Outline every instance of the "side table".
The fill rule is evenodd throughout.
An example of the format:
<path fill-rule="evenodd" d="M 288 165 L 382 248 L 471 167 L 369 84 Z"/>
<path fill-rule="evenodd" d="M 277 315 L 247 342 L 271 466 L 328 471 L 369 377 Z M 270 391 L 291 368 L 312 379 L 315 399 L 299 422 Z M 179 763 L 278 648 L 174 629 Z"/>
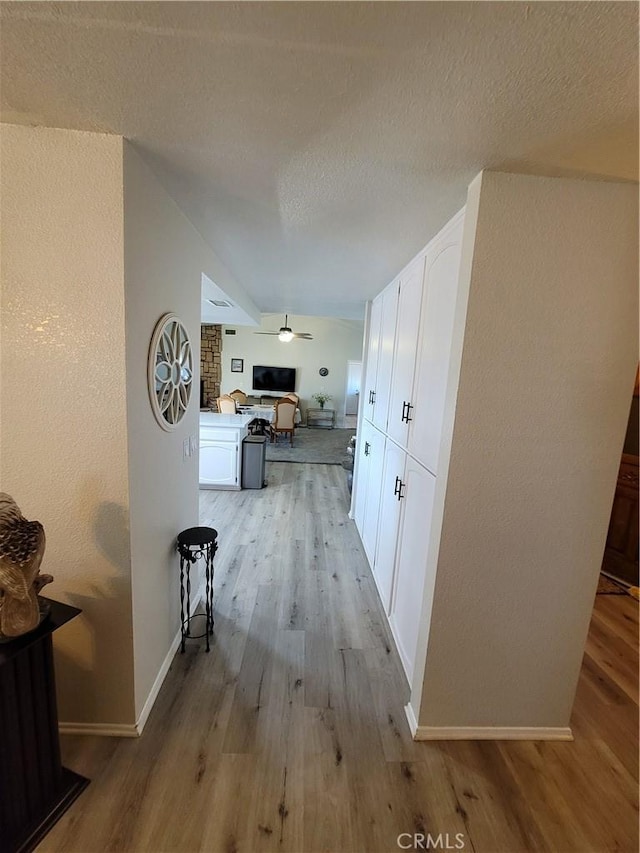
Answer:
<path fill-rule="evenodd" d="M 322 428 L 333 429 L 335 425 L 335 410 L 326 408 L 307 408 L 307 427 L 312 428 Z"/>
<path fill-rule="evenodd" d="M 213 634 L 213 558 L 217 550 L 217 531 L 209 527 L 195 527 L 182 531 L 177 538 L 177 549 L 180 555 L 180 588 L 181 610 L 181 653 L 184 653 L 186 639 L 206 638 L 206 652 L 210 651 L 209 637 Z M 203 557 L 205 561 L 205 630 L 203 634 L 192 635 L 190 631 L 190 622 L 197 614 L 191 615 L 191 589 L 190 566 Z"/>

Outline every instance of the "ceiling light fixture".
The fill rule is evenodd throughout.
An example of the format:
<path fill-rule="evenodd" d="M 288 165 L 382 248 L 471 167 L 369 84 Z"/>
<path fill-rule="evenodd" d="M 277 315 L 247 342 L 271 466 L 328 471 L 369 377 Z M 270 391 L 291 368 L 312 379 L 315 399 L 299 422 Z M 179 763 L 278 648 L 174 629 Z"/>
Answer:
<path fill-rule="evenodd" d="M 278 336 L 280 341 L 286 343 L 290 342 L 294 339 L 312 340 L 313 336 L 307 332 L 294 332 L 288 325 L 288 315 L 285 315 L 285 324 L 277 331 L 258 331 L 253 333 L 256 334 Z"/>

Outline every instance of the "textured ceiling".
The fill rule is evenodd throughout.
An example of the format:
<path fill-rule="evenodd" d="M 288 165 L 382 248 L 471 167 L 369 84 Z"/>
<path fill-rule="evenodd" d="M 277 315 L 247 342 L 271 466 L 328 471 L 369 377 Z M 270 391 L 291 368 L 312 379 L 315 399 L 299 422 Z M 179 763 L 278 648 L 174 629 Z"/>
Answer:
<path fill-rule="evenodd" d="M 121 134 L 134 142 L 164 185 L 263 311 L 361 317 L 362 301 L 376 294 L 465 201 L 467 183 L 482 167 L 636 179 L 638 156 L 637 115 L 638 90 L 637 3 L 554 3 L 321 3 L 2 3 L 2 120 Z"/>

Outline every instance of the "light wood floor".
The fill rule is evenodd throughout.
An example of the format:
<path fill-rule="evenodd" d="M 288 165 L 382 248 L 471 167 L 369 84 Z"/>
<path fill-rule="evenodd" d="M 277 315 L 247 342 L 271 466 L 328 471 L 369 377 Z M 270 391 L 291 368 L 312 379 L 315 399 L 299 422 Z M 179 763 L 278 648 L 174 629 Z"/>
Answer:
<path fill-rule="evenodd" d="M 202 493 L 202 521 L 219 529 L 221 546 L 216 562 L 216 641 L 210 655 L 195 641 L 181 657 L 178 653 L 141 739 L 65 737 L 62 744 L 67 765 L 93 778 L 92 784 L 39 847 L 48 851 L 209 851 L 213 853 L 264 851 L 355 853 L 398 851 L 399 833 L 448 833 L 451 846 L 462 832 L 466 850 L 478 853 L 637 851 L 638 605 L 627 596 L 600 596 L 596 603 L 573 717 L 574 743 L 505 743 L 485 742 L 414 744 L 402 712 L 409 693 L 393 645 L 384 627 L 375 590 L 354 527 L 347 517 L 346 477 L 342 467 L 271 463 L 267 490 Z"/>

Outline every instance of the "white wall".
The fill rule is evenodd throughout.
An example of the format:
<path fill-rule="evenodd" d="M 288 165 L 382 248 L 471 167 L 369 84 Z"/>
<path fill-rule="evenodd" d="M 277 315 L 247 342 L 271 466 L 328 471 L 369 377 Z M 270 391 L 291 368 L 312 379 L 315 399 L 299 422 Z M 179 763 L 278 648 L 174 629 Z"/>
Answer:
<path fill-rule="evenodd" d="M 289 325 L 294 331 L 309 332 L 313 335 L 313 340 L 295 340 L 284 344 L 275 336 L 255 335 L 256 329 L 248 327 L 232 326 L 236 331 L 235 337 L 224 334 L 227 326 L 223 326 L 222 347 L 222 390 L 225 394 L 236 388 L 252 393 L 252 365 L 296 367 L 296 391 L 301 398 L 301 410 L 319 405 L 311 398 L 314 393 L 325 392 L 334 398 L 326 405 L 336 410 L 339 426 L 343 425 L 347 368 L 347 360 L 360 360 L 362 356 L 362 345 L 364 321 L 359 321 L 307 316 L 289 317 Z M 261 330 L 277 331 L 284 323 L 284 315 L 262 314 Z M 230 373 L 231 358 L 244 358 L 244 373 Z M 329 376 L 321 377 L 318 372 L 321 367 L 329 368 Z"/>
<path fill-rule="evenodd" d="M 48 540 L 42 569 L 56 578 L 44 593 L 82 608 L 84 613 L 55 634 L 60 719 L 68 721 L 126 723 L 133 719 L 133 662 L 130 588 L 129 515 L 125 389 L 122 187 L 122 140 L 117 137 L 63 130 L 2 125 L 2 339 L 0 393 L 2 399 L 0 488 L 12 494 L 27 517 L 42 521 Z"/>
<path fill-rule="evenodd" d="M 168 433 L 157 424 L 150 406 L 147 385 L 147 361 L 150 339 L 158 319 L 167 312 L 175 313 L 186 326 L 192 342 L 194 365 L 199 365 L 201 269 L 195 231 L 128 142 L 124 146 L 124 232 L 127 388 L 127 419 L 129 438 L 132 580 L 134 639 L 136 719 L 139 719 L 157 675 L 179 629 L 179 579 L 175 540 L 177 532 L 199 524 L 197 454 L 183 460 L 183 439 L 198 435 L 199 405 L 199 384 L 196 379 L 190 406 L 176 430 Z M 194 592 L 198 587 L 198 573 L 192 578 Z"/>
<path fill-rule="evenodd" d="M 124 142 L 124 219 L 127 398 L 129 449 L 136 721 L 140 719 L 157 677 L 180 627 L 179 576 L 174 537 L 183 529 L 199 524 L 198 456 L 183 460 L 183 440 L 199 432 L 199 371 L 194 378 L 194 389 L 189 409 L 175 432 L 163 431 L 153 417 L 147 393 L 147 357 L 150 338 L 160 315 L 170 311 L 178 315 L 190 333 L 196 370 L 200 363 L 200 325 L 202 273 L 219 282 L 250 313 L 258 312 L 164 189 L 130 143 Z M 192 570 L 192 591 L 198 590 L 199 569 Z"/>
<path fill-rule="evenodd" d="M 424 682 L 420 692 L 414 687 L 412 702 L 422 727 L 567 727 L 569 720 L 604 546 L 638 357 L 637 234 L 639 229 L 636 186 L 494 173 L 482 175 L 472 262 L 462 264 L 469 294 L 459 388 L 448 404 L 456 408 Z"/>
<path fill-rule="evenodd" d="M 175 537 L 182 528 L 198 524 L 197 454 L 183 462 L 182 438 L 198 434 L 198 374 L 188 415 L 173 434 L 162 431 L 153 418 L 147 391 L 147 360 L 150 337 L 159 317 L 170 310 L 179 315 L 191 333 L 195 367 L 199 366 L 201 274 L 224 281 L 250 312 L 257 312 L 162 187 L 135 151 L 119 137 L 52 129 L 3 126 L 2 131 L 2 308 L 0 364 L 0 488 L 12 494 L 27 516 L 42 521 L 48 539 L 43 568 L 57 579 L 47 593 L 82 608 L 83 614 L 55 636 L 60 720 L 81 730 L 131 734 L 150 704 L 179 629 L 179 587 Z"/>

